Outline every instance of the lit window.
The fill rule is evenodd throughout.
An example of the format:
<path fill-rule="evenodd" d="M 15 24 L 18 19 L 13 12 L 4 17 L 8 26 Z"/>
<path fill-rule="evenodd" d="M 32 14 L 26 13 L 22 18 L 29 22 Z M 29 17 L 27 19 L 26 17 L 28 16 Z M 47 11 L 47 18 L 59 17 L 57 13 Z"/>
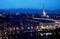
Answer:
<path fill-rule="evenodd" d="M 10 28 L 10 31 L 12 31 L 12 28 Z"/>
<path fill-rule="evenodd" d="M 31 29 L 33 29 L 33 26 L 31 26 Z"/>
<path fill-rule="evenodd" d="M 22 31 L 24 28 L 25 27 L 21 27 Z"/>
<path fill-rule="evenodd" d="M 30 27 L 27 28 L 30 29 Z"/>
<path fill-rule="evenodd" d="M 16 30 L 19 30 L 19 27 L 16 27 Z"/>
<path fill-rule="evenodd" d="M 12 29 L 15 30 L 15 27 Z"/>

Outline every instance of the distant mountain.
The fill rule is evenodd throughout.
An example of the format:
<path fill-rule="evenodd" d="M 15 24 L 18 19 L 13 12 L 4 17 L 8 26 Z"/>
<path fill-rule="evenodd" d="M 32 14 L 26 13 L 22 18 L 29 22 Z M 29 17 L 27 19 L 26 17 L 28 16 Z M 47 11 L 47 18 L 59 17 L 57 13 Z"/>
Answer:
<path fill-rule="evenodd" d="M 36 13 L 42 13 L 42 10 L 36 9 L 25 9 L 19 8 L 21 9 L 8 9 L 4 10 L 2 9 L 1 8 L 0 13 L 18 13 L 16 12 L 23 13 L 29 13 L 27 14 Z M 51 14 L 49 13 L 53 14 L 52 13 L 58 14 L 56 13 L 60 14 L 60 9 L 55 9 L 57 10 L 45 10 L 47 14 Z"/>
<path fill-rule="evenodd" d="M 17 13 L 15 12 L 24 13 L 37 13 L 41 12 L 41 10 L 35 9 L 9 9 L 5 10 L 0 10 L 0 13 Z"/>

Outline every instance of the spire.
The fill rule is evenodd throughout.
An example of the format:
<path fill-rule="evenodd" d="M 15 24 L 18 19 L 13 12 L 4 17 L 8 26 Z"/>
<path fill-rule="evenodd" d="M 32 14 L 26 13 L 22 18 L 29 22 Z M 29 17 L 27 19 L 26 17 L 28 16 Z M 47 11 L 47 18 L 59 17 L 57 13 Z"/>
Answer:
<path fill-rule="evenodd" d="M 46 16 L 46 13 L 43 6 L 43 13 L 42 11 L 43 16 Z"/>
<path fill-rule="evenodd" d="M 46 13 L 44 9 L 44 7 L 42 7 L 42 16 L 46 17 L 50 17 L 47 15 L 46 14 Z"/>

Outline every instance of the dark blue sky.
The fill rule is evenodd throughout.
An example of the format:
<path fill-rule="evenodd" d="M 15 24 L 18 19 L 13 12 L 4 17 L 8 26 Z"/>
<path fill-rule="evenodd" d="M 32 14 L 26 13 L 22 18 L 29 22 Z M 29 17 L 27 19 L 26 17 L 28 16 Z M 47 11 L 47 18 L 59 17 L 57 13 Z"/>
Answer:
<path fill-rule="evenodd" d="M 43 5 L 45 9 L 60 9 L 60 0 L 0 0 L 0 9 L 9 9 L 16 8 L 14 9 L 19 8 L 27 8 L 36 9 L 38 9 L 36 8 L 41 9 Z"/>

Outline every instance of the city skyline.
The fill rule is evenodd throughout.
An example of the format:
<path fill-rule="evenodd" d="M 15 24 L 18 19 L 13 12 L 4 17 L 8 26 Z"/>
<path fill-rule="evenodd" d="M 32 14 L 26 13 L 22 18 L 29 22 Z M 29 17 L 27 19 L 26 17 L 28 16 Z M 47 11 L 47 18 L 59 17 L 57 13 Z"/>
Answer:
<path fill-rule="evenodd" d="M 42 7 L 45 7 L 43 8 L 49 10 L 60 9 L 60 2 L 59 4 L 60 0 L 0 0 L 0 9 L 14 9 L 12 8 L 16 9 L 21 8 L 28 9 L 26 8 L 35 9 L 42 9 Z"/>

